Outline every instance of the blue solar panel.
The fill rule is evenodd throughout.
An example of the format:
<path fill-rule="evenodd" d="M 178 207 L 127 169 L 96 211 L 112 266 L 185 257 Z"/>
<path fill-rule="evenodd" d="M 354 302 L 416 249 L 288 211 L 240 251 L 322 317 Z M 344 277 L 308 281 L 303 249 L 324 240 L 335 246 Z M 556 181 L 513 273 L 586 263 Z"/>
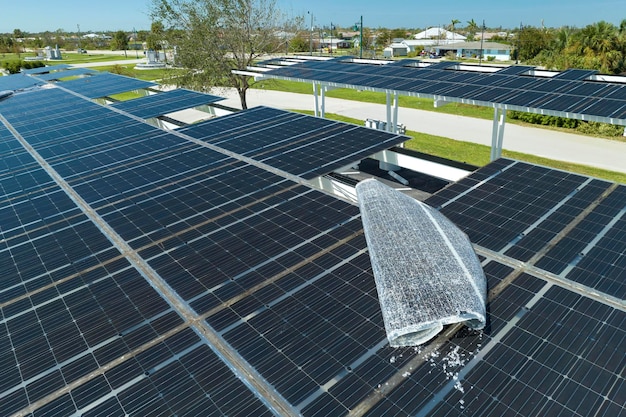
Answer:
<path fill-rule="evenodd" d="M 60 70 L 44 74 L 35 74 L 39 79 L 47 81 L 54 80 L 58 80 L 63 78 L 72 77 L 88 74 L 96 74 L 96 71 L 88 68 L 70 68 L 72 69 Z"/>
<path fill-rule="evenodd" d="M 62 87 L 89 98 L 98 98 L 135 90 L 145 89 L 157 85 L 154 83 L 137 79 L 109 73 L 100 73 L 100 74 L 63 82 L 59 84 Z"/>
<path fill-rule="evenodd" d="M 111 106 L 118 109 L 142 118 L 150 118 L 181 110 L 195 107 L 223 100 L 224 98 L 183 89 L 178 89 L 121 102 L 111 104 Z"/>
<path fill-rule="evenodd" d="M 26 74 L 40 74 L 47 73 L 53 71 L 63 70 L 71 67 L 70 65 L 66 64 L 56 64 L 58 65 L 46 66 L 25 70 L 21 71 Z"/>
<path fill-rule="evenodd" d="M 39 80 L 32 77 L 25 76 L 21 74 L 15 74 L 7 76 L 0 76 L 0 91 L 7 90 L 11 91 L 25 89 L 44 84 L 43 82 Z"/>
<path fill-rule="evenodd" d="M 388 345 L 358 207 L 186 139 L 197 126 L 178 133 L 165 132 L 57 88 L 19 94 L 0 103 L 7 126 L 0 125 L 0 405 L 1 414 L 40 415 L 305 415 L 426 415 L 447 416 L 622 415 L 625 408 L 621 400 L 626 314 L 617 304 L 624 297 L 626 186 L 516 161 L 499 159 L 427 199 L 469 234 L 481 259 L 489 287 L 489 325 L 481 332 L 449 326 L 434 344 L 397 349 Z M 355 152 L 346 158 L 360 158 L 357 142 L 368 143 L 381 132 L 263 107 L 200 123 L 205 141 L 276 166 L 301 168 L 341 162 L 343 147 Z M 442 82 L 440 87 L 458 89 L 461 85 Z M 503 94 L 500 87 L 488 87 L 491 94 Z"/>

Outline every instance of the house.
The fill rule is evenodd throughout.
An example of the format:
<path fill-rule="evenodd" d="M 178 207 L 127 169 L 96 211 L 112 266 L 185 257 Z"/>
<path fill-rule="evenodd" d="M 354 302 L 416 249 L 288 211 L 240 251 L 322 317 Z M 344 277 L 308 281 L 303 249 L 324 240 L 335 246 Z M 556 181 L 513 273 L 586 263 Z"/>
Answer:
<path fill-rule="evenodd" d="M 483 59 L 488 59 L 491 57 L 498 61 L 507 61 L 511 60 L 511 47 L 510 45 L 493 42 L 483 42 L 481 46 L 481 41 L 476 41 L 472 42 L 459 42 L 452 44 L 438 46 L 434 48 L 436 54 L 442 56 L 452 52 L 458 58 L 475 58 L 480 56 L 481 47 L 483 52 Z"/>
<path fill-rule="evenodd" d="M 390 46 L 386 47 L 383 51 L 383 56 L 388 57 L 407 56 L 410 51 L 410 47 L 404 43 L 404 40 L 400 39 L 394 39 Z"/>
<path fill-rule="evenodd" d="M 445 44 L 454 43 L 467 40 L 467 38 L 460 34 L 455 32 L 449 31 L 440 27 L 432 27 L 425 30 L 414 35 L 414 40 L 425 41 L 430 41 L 421 44 L 426 45 Z"/>

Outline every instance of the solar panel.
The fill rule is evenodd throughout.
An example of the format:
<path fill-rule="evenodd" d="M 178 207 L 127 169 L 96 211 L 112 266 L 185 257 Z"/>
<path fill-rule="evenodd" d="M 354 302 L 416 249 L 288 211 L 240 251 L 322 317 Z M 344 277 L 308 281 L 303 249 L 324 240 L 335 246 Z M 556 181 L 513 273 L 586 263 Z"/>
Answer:
<path fill-rule="evenodd" d="M 511 65 L 513 66 L 506 67 L 497 71 L 497 74 L 506 75 L 521 75 L 526 73 L 532 70 L 536 67 L 531 66 L 515 65 Z"/>
<path fill-rule="evenodd" d="M 285 77 L 300 80 L 324 82 L 352 88 L 367 87 L 404 93 L 446 97 L 450 99 L 476 100 L 492 105 L 498 104 L 542 110 L 542 109 L 568 113 L 567 117 L 575 116 L 579 117 L 590 116 L 604 118 L 622 118 L 626 113 L 618 103 L 626 104 L 626 90 L 619 84 L 596 81 L 582 81 L 598 72 L 597 71 L 575 69 L 564 71 L 551 78 L 536 76 L 522 75 L 535 68 L 528 66 L 512 66 L 493 72 L 469 71 L 450 68 L 459 64 L 452 61 L 441 61 L 425 67 L 405 66 L 399 61 L 386 65 L 370 64 L 342 64 L 340 68 L 337 63 L 330 61 L 298 63 L 287 68 L 274 69 L 263 73 L 264 77 Z M 583 101 L 565 97 L 573 95 L 587 97 L 592 94 L 598 101 L 595 106 L 577 106 L 576 102 Z M 484 91 L 485 87 L 500 87 L 510 89 L 509 93 L 495 94 L 493 90 Z M 444 81 L 458 85 L 448 86 L 436 83 Z M 464 85 L 468 84 L 475 86 L 473 90 Z M 576 111 L 566 110 L 571 107 L 577 107 Z M 367 74 L 367 77 L 361 77 L 357 74 Z M 543 107 L 549 103 L 552 103 L 552 107 Z"/>
<path fill-rule="evenodd" d="M 22 70 L 22 73 L 31 75 L 33 74 L 37 74 L 50 73 L 48 72 L 63 70 L 71 67 L 70 65 L 66 64 L 56 64 L 58 65 L 46 66 L 35 68 Z"/>
<path fill-rule="evenodd" d="M 53 80 L 57 80 L 70 77 L 75 77 L 81 75 L 90 74 L 94 74 L 97 72 L 88 68 L 70 68 L 72 69 L 61 70 L 48 73 L 44 74 L 35 74 L 39 79 L 47 81 Z"/>
<path fill-rule="evenodd" d="M 118 102 L 111 104 L 111 106 L 118 109 L 142 118 L 149 118 L 158 116 L 219 101 L 224 99 L 224 98 L 183 89 L 177 89 L 168 91 L 126 101 Z"/>
<path fill-rule="evenodd" d="M 599 72 L 595 70 L 573 69 L 568 69 L 555 75 L 552 79 L 567 80 L 582 80 L 591 77 Z"/>
<path fill-rule="evenodd" d="M 181 133 L 213 144 L 229 151 L 252 158 L 289 173 L 309 179 L 331 172 L 336 169 L 358 161 L 381 150 L 390 148 L 406 140 L 404 136 L 339 123 L 306 115 L 298 115 L 284 111 L 261 107 L 257 107 L 241 117 L 234 115 L 226 119 L 216 119 L 182 129 Z M 228 124 L 228 134 L 223 134 L 224 124 Z"/>
<path fill-rule="evenodd" d="M 455 66 L 456 66 L 460 63 L 452 61 L 451 61 L 442 61 L 432 64 L 427 67 L 425 67 L 425 69 L 432 70 L 441 70 Z"/>
<path fill-rule="evenodd" d="M 0 91 L 7 90 L 18 90 L 30 88 L 38 85 L 42 85 L 44 83 L 32 77 L 28 77 L 20 74 L 14 74 L 7 76 L 0 76 Z"/>
<path fill-rule="evenodd" d="M 109 73 L 101 73 L 97 75 L 66 81 L 60 84 L 62 87 L 89 98 L 98 98 L 116 94 L 133 90 L 145 89 L 157 85 L 154 83 L 137 79 Z"/>
<path fill-rule="evenodd" d="M 0 261 L 0 409 L 5 414 L 38 415 L 362 415 L 619 415 L 625 412 L 621 398 L 626 316 L 623 307 L 625 264 L 626 186 L 507 159 L 499 159 L 430 197 L 427 201 L 468 233 L 482 262 L 489 289 L 488 326 L 480 333 L 450 326 L 433 344 L 397 349 L 388 345 L 358 207 L 186 139 L 185 135 L 163 131 L 56 88 L 20 94 L 0 103 L 0 113 L 8 125 L 0 125 Z M 291 154 L 301 168 L 312 151 L 268 142 L 269 131 L 291 143 L 289 132 L 330 138 L 336 132 L 356 133 L 345 141 L 352 150 L 368 130 L 264 107 L 234 114 L 202 124 L 214 149 L 245 139 L 259 160 L 292 163 L 281 154 Z M 315 148 L 333 165 L 337 144 Z"/>

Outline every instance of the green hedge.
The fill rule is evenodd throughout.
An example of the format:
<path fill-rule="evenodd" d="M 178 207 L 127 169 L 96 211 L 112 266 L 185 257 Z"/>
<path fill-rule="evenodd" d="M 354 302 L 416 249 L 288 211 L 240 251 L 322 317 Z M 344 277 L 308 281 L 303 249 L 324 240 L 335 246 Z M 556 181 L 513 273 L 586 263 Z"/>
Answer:
<path fill-rule="evenodd" d="M 32 61 L 14 60 L 12 61 L 6 61 L 1 64 L 2 68 L 8 70 L 10 74 L 16 74 L 20 72 L 22 68 L 25 69 L 29 69 L 43 67 L 46 65 L 41 61 Z"/>
<path fill-rule="evenodd" d="M 533 124 L 548 126 L 552 126 L 571 129 L 585 134 L 592 135 L 615 137 L 624 135 L 624 127 L 616 125 L 594 122 L 583 121 L 574 119 L 530 113 L 515 111 L 510 111 L 507 113 L 511 119 L 518 120 Z"/>

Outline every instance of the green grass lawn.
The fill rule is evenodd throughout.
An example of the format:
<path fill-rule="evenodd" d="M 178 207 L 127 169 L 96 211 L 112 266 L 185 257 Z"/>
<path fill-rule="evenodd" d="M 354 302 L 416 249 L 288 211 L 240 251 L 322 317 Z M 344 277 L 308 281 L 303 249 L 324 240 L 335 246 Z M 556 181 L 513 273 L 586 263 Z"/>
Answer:
<path fill-rule="evenodd" d="M 136 59 L 134 52 L 128 52 L 128 58 L 121 55 L 88 54 L 69 53 L 63 52 L 62 53 L 63 60 L 53 61 L 42 61 L 48 65 L 65 64 L 72 64 L 96 62 L 101 62 L 125 60 L 132 60 Z M 38 54 L 31 52 L 23 53 L 18 57 L 18 55 L 13 53 L 0 54 L 0 61 L 6 61 L 23 60 L 27 57 L 34 57 Z M 141 54 L 140 57 L 144 57 Z"/>
<path fill-rule="evenodd" d="M 490 147 L 483 145 L 459 141 L 443 137 L 411 131 L 405 132 L 411 139 L 404 144 L 406 148 L 411 149 L 431 155 L 479 166 L 483 166 L 490 162 Z M 502 155 L 505 157 L 589 176 L 626 184 L 626 174 L 619 173 L 588 166 L 549 159 L 523 153 L 504 150 Z M 364 126 L 364 121 L 343 116 L 326 113 L 326 118 Z M 313 111 L 303 111 L 297 110 L 297 112 L 312 115 Z"/>

